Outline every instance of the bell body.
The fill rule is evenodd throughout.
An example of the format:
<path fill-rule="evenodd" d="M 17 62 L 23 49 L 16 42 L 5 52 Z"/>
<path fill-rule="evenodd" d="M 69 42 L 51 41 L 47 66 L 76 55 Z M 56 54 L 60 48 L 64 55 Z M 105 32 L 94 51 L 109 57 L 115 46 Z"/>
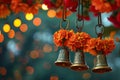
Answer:
<path fill-rule="evenodd" d="M 107 62 L 106 57 L 104 54 L 100 53 L 96 56 L 94 63 L 94 69 L 93 67 L 92 72 L 99 73 L 103 73 L 112 71 L 112 69 L 108 66 Z"/>
<path fill-rule="evenodd" d="M 57 66 L 66 67 L 70 67 L 71 63 L 69 59 L 69 52 L 66 48 L 62 48 L 59 52 L 59 54 L 57 60 L 56 62 L 55 60 L 55 65 Z"/>
<path fill-rule="evenodd" d="M 88 69 L 88 67 L 85 63 L 84 57 L 84 53 L 81 51 L 77 51 L 75 54 L 74 61 L 72 65 L 71 64 L 71 69 L 77 71 L 83 71 Z"/>

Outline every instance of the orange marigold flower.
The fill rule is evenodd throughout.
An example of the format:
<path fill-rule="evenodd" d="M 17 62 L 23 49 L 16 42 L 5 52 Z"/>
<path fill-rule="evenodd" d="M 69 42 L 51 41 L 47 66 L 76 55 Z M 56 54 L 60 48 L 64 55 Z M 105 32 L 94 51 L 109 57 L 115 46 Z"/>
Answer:
<path fill-rule="evenodd" d="M 105 0 L 91 0 L 92 7 L 93 5 L 97 11 L 98 10 L 100 12 L 108 12 L 112 11 L 112 7 L 110 3 Z"/>
<path fill-rule="evenodd" d="M 73 51 L 75 51 L 79 49 L 82 50 L 85 48 L 86 48 L 87 39 L 88 41 L 90 39 L 90 35 L 84 32 L 77 32 L 77 33 L 71 36 L 68 42 L 67 47 Z"/>
<path fill-rule="evenodd" d="M 56 46 L 66 46 L 68 43 L 68 39 L 74 34 L 73 30 L 68 31 L 70 30 L 61 29 L 60 30 L 54 33 L 53 38 L 54 42 Z"/>
<path fill-rule="evenodd" d="M 10 10 L 6 4 L 0 4 L 0 18 L 6 18 L 9 14 L 10 16 Z"/>
<path fill-rule="evenodd" d="M 115 47 L 114 40 L 110 38 L 105 38 L 105 40 L 103 40 L 103 53 L 106 55 L 112 52 Z"/>
<path fill-rule="evenodd" d="M 104 52 L 102 53 L 106 55 L 112 52 L 115 47 L 114 40 L 111 38 L 106 38 L 103 40 L 99 38 L 91 38 L 87 43 L 86 49 L 85 52 L 88 52 L 93 55 L 96 55 L 97 52 L 102 52 L 100 51 Z"/>

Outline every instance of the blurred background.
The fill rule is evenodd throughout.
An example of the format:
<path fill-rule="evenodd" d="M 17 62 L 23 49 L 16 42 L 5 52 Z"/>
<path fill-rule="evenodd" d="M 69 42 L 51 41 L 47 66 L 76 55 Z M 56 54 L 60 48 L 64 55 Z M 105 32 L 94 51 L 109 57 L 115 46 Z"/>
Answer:
<path fill-rule="evenodd" d="M 53 16 L 51 17 L 49 12 L 47 11 L 40 10 L 38 14 L 35 15 L 30 18 L 30 15 L 28 19 L 27 19 L 25 14 L 23 13 L 13 14 L 9 15 L 6 19 L 0 19 L 0 28 L 1 32 L 0 32 L 3 36 L 0 41 L 0 80 L 120 80 L 120 42 L 115 41 L 116 48 L 114 49 L 112 53 L 107 56 L 108 66 L 112 67 L 112 71 L 107 73 L 101 74 L 97 74 L 92 72 L 91 69 L 92 69 L 94 65 L 93 64 L 94 56 L 90 55 L 89 53 L 85 53 L 85 58 L 86 62 L 90 69 L 86 71 L 81 72 L 77 72 L 67 68 L 63 68 L 61 67 L 55 66 L 54 62 L 56 61 L 60 48 L 55 46 L 53 42 L 53 36 L 54 32 L 60 29 L 60 23 L 61 19 Z M 115 33 L 114 37 L 118 39 L 120 36 L 120 30 L 116 28 L 113 27 L 111 23 L 107 20 L 107 17 L 111 14 L 102 14 L 102 19 L 103 23 L 105 26 L 105 30 L 104 37 L 107 37 L 111 35 L 109 34 Z M 90 21 L 85 21 L 85 26 L 83 27 L 83 31 L 88 33 L 93 37 L 98 37 L 95 33 L 95 26 L 97 23 L 97 18 L 92 15 L 94 14 L 90 13 Z M 72 29 L 76 32 L 75 20 L 76 22 L 76 13 L 74 13 L 67 17 L 70 21 L 70 29 Z M 75 53 L 70 51 L 70 56 L 71 62 L 73 62 L 74 54 Z M 7 33 L 5 32 L 7 32 L 9 28 L 8 26 L 10 26 L 11 30 L 11 32 Z M 4 24 L 8 24 L 6 28 Z"/>

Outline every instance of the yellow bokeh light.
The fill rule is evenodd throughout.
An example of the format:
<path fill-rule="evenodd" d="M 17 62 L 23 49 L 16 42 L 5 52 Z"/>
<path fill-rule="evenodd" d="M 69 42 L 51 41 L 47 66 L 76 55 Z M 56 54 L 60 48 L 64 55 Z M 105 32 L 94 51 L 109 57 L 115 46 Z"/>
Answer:
<path fill-rule="evenodd" d="M 47 13 L 48 17 L 53 18 L 56 16 L 56 11 L 51 9 L 50 11 L 49 9 Z"/>
<path fill-rule="evenodd" d="M 27 13 L 25 16 L 26 20 L 32 20 L 34 16 L 32 13 Z"/>
<path fill-rule="evenodd" d="M 15 27 L 20 27 L 21 23 L 22 23 L 20 19 L 18 18 L 16 19 L 15 19 L 13 23 Z"/>
<path fill-rule="evenodd" d="M 7 33 L 8 32 L 10 31 L 10 25 L 8 24 L 4 24 L 3 29 L 3 31 Z"/>
<path fill-rule="evenodd" d="M 43 4 L 42 5 L 42 9 L 44 10 L 48 10 L 48 9 L 47 5 Z"/>

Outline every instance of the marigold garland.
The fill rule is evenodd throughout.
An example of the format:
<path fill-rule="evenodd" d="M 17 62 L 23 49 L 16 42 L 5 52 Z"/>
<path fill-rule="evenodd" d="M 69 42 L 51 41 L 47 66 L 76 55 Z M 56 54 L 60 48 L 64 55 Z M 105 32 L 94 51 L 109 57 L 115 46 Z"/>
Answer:
<path fill-rule="evenodd" d="M 86 48 L 86 44 L 89 39 L 90 39 L 90 35 L 84 32 L 77 32 L 76 34 L 72 35 L 68 41 L 67 47 L 73 51 L 80 50 L 84 50 Z"/>
<path fill-rule="evenodd" d="M 95 7 L 96 11 L 97 9 L 98 11 L 103 13 L 104 12 L 111 12 L 112 11 L 112 7 L 110 3 L 108 1 L 104 0 L 91 0 L 91 5 Z"/>
<path fill-rule="evenodd" d="M 105 38 L 104 40 L 99 38 L 91 38 L 87 43 L 87 44 L 85 52 L 88 52 L 93 55 L 97 55 L 97 52 L 103 52 L 104 55 L 107 55 L 111 53 L 115 47 L 114 40 L 110 38 Z"/>
<path fill-rule="evenodd" d="M 6 4 L 0 4 L 0 18 L 5 18 L 10 15 L 11 11 L 10 10 Z"/>
<path fill-rule="evenodd" d="M 74 35 L 74 31 L 73 30 L 69 30 L 61 29 L 60 30 L 54 33 L 53 38 L 55 45 L 58 46 L 62 47 L 63 46 L 67 46 L 68 41 L 71 36 Z"/>
<path fill-rule="evenodd" d="M 24 13 L 28 13 L 37 14 L 39 9 L 40 7 L 41 9 L 41 4 L 37 3 L 33 3 L 30 5 L 28 5 L 32 2 L 29 3 L 28 1 L 26 2 L 21 1 L 23 0 L 15 0 L 17 1 L 13 0 L 11 2 L 10 8 L 11 6 L 11 10 L 15 13 L 24 12 Z M 27 4 L 27 2 L 28 2 L 28 3 Z"/>

